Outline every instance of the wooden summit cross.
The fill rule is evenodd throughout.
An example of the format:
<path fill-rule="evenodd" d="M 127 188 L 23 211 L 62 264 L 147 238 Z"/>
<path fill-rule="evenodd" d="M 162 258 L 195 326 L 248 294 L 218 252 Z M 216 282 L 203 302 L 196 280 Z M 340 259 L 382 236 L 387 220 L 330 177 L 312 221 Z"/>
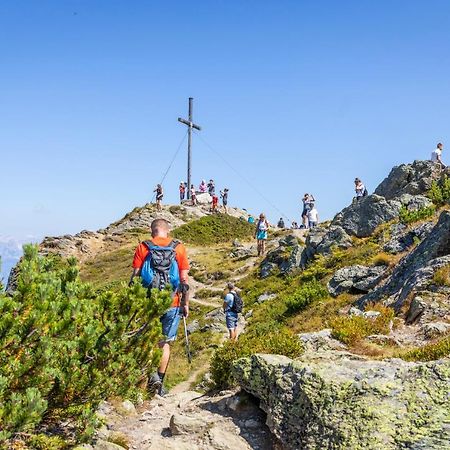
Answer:
<path fill-rule="evenodd" d="M 188 156 L 187 179 L 187 198 L 190 199 L 191 177 L 191 154 L 192 132 L 193 128 L 200 131 L 201 127 L 192 121 L 193 102 L 193 98 L 189 97 L 189 101 L 188 120 L 183 119 L 178 117 L 178 121 L 188 126 Z"/>

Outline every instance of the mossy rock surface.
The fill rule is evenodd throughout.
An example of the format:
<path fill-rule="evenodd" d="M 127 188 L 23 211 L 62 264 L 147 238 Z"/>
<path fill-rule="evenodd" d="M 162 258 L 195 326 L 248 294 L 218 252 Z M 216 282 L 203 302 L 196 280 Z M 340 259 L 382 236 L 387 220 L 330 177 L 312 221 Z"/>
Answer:
<path fill-rule="evenodd" d="M 408 363 L 400 360 L 378 361 L 369 361 L 344 352 L 332 351 L 312 354 L 307 352 L 299 361 L 276 355 L 256 355 L 238 360 L 233 367 L 234 375 L 244 389 L 261 400 L 261 406 L 268 414 L 268 423 L 272 431 L 287 449 L 362 449 L 385 450 L 405 448 L 424 449 L 446 449 L 450 440 L 450 398 L 448 390 L 450 383 L 450 360 L 446 359 L 428 363 Z"/>

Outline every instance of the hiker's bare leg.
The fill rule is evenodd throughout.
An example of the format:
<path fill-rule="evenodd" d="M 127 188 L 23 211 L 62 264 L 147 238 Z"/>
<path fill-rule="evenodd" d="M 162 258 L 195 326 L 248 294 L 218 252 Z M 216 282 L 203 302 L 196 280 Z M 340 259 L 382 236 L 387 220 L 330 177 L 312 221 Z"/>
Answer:
<path fill-rule="evenodd" d="M 238 340 L 237 339 L 237 328 L 233 328 L 235 329 L 231 330 L 232 332 L 232 338 L 230 338 L 234 341 Z"/>
<path fill-rule="evenodd" d="M 159 344 L 159 348 L 163 349 L 162 350 L 162 356 L 160 362 L 159 369 L 158 367 L 158 372 L 165 374 L 169 363 L 170 355 L 170 344 L 166 342 L 164 342 Z"/>
<path fill-rule="evenodd" d="M 261 243 L 261 252 L 263 256 L 265 253 L 265 240 L 262 240 Z"/>

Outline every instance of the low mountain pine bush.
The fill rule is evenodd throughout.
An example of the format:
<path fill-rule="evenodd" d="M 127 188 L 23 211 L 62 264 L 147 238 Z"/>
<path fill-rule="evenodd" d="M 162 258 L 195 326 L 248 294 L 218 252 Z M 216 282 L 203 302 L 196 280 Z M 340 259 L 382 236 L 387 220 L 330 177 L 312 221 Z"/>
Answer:
<path fill-rule="evenodd" d="M 65 422 L 70 424 L 71 432 L 79 438 L 89 435 L 96 424 L 95 410 L 101 400 L 117 395 L 132 398 L 137 396 L 139 383 L 156 363 L 159 355 L 155 348 L 161 332 L 159 318 L 170 302 L 170 292 L 152 292 L 151 301 L 147 297 L 147 291 L 139 283 L 130 288 L 122 287 L 118 292 L 104 291 L 97 297 L 90 285 L 81 283 L 78 278 L 78 271 L 74 258 L 64 262 L 48 257 L 38 256 L 37 246 L 25 246 L 16 290 L 12 297 L 0 292 L 0 444 L 18 434 L 32 436 L 50 425 Z"/>

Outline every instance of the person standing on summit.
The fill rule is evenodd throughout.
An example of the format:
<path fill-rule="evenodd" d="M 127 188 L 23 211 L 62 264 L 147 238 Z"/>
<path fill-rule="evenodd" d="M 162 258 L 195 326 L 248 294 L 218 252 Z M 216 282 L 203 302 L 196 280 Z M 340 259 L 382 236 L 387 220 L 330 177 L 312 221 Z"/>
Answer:
<path fill-rule="evenodd" d="M 164 195 L 162 185 L 160 184 L 158 184 L 154 191 L 152 191 L 156 193 L 156 199 L 157 211 L 161 211 L 162 209 L 162 204 L 161 206 L 162 200 Z"/>
<path fill-rule="evenodd" d="M 434 162 L 439 163 L 442 168 L 445 168 L 445 166 L 442 161 L 442 157 L 443 145 L 442 143 L 438 143 L 436 149 L 434 149 L 431 155 L 431 161 Z"/>
<path fill-rule="evenodd" d="M 157 373 L 150 376 L 148 383 L 148 391 L 155 392 L 162 396 L 165 394 L 163 384 L 170 357 L 170 345 L 175 340 L 182 315 L 188 317 L 189 312 L 188 281 L 189 263 L 186 249 L 182 243 L 169 237 L 169 223 L 163 219 L 154 219 L 151 224 L 151 239 L 139 244 L 135 252 L 133 262 L 133 270 L 129 284 L 132 285 L 136 276 L 140 276 L 144 287 L 155 289 L 162 290 L 171 287 L 173 298 L 171 306 L 161 317 L 162 331 L 164 336 L 158 345 L 162 350 L 162 355 Z"/>

